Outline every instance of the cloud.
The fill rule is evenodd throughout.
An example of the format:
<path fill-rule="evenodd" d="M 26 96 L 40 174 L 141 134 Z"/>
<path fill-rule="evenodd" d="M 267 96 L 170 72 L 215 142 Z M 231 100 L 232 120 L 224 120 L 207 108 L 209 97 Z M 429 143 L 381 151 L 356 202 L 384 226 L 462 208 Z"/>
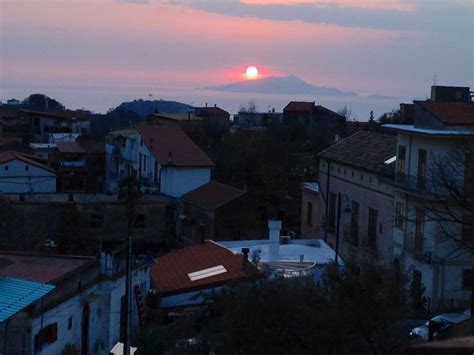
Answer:
<path fill-rule="evenodd" d="M 401 1 L 391 1 L 392 7 L 383 7 L 381 2 L 373 1 L 362 1 L 350 2 L 346 0 L 331 1 L 323 0 L 315 2 L 303 1 L 299 2 L 289 1 L 280 1 L 272 2 L 268 1 L 224 0 L 161 0 L 161 3 L 180 6 L 184 6 L 208 12 L 237 17 L 255 17 L 268 20 L 281 21 L 299 21 L 307 23 L 330 24 L 345 27 L 350 27 L 404 31 L 411 31 L 449 33 L 456 33 L 467 36 L 471 35 L 472 5 L 467 1 L 458 1 L 454 0 L 449 2 L 414 0 L 409 3 Z"/>

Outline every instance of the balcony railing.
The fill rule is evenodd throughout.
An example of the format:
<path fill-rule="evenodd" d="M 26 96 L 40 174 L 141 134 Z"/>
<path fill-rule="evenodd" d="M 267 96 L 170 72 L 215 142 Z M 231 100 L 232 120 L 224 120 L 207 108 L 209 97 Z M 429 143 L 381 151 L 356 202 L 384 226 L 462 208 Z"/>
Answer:
<path fill-rule="evenodd" d="M 265 262 L 260 264 L 259 268 L 269 273 L 274 276 L 280 276 L 284 278 L 294 278 L 311 277 L 315 272 L 316 263 L 312 262 L 287 262 L 274 261 L 270 262 Z"/>

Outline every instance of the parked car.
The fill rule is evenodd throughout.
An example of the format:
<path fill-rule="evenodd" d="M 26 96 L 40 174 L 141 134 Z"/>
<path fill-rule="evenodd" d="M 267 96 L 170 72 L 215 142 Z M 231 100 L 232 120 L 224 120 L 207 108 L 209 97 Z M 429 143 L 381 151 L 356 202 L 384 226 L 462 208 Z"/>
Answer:
<path fill-rule="evenodd" d="M 414 328 L 410 331 L 410 337 L 413 342 L 424 342 L 428 341 L 429 337 L 429 325 L 430 321 L 432 322 L 433 332 L 433 337 L 436 338 L 438 334 L 446 329 L 453 324 L 460 323 L 470 318 L 471 310 L 469 309 L 461 313 L 447 313 L 438 315 L 432 318 L 422 325 Z"/>

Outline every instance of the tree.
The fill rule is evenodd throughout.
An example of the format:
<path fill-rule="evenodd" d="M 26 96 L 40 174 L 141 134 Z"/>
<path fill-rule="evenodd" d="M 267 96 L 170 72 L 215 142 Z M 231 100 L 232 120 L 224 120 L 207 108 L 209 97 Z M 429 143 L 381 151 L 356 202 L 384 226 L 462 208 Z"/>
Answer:
<path fill-rule="evenodd" d="M 339 115 L 345 118 L 346 118 L 347 121 L 354 120 L 356 119 L 356 117 L 350 109 L 346 106 L 344 106 L 344 107 L 338 110 L 337 113 Z"/>
<path fill-rule="evenodd" d="M 263 280 L 253 283 L 241 283 L 228 286 L 221 291 L 210 296 L 210 304 L 169 325 L 154 328 L 145 332 L 149 341 L 153 339 L 158 349 L 164 350 L 172 348 L 184 340 L 193 339 L 184 353 L 208 353 L 212 351 L 218 354 L 338 354 L 360 353 L 365 354 L 390 354 L 402 349 L 407 340 L 408 333 L 400 325 L 406 313 L 406 296 L 405 279 L 395 264 L 391 269 L 382 265 L 363 262 L 359 264 L 349 263 L 343 271 L 331 266 L 321 285 L 316 285 L 312 279 L 285 279 Z"/>
<path fill-rule="evenodd" d="M 256 113 L 257 111 L 257 106 L 255 100 L 250 100 L 246 106 L 241 105 L 239 109 L 239 112 L 252 113 Z"/>
<path fill-rule="evenodd" d="M 44 111 L 64 111 L 65 109 L 64 105 L 57 101 L 43 94 L 33 94 L 28 97 L 22 102 L 22 107 L 33 110 Z"/>

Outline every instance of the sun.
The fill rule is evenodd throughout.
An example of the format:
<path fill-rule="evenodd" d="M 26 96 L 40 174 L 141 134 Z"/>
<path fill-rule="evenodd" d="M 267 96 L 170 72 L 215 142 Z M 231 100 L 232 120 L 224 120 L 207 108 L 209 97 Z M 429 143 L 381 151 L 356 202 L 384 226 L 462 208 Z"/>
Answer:
<path fill-rule="evenodd" d="M 246 77 L 249 79 L 256 79 L 258 76 L 259 72 L 257 68 L 253 66 L 251 66 L 246 69 Z"/>

